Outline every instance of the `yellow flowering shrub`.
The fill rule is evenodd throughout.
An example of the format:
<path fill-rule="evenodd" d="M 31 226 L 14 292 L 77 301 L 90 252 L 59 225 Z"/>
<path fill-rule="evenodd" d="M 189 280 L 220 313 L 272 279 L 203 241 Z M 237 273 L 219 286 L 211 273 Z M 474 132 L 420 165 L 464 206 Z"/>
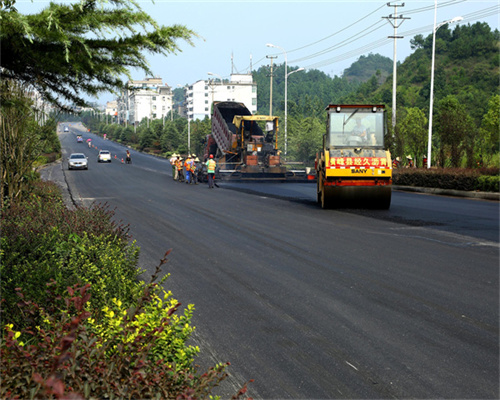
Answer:
<path fill-rule="evenodd" d="M 118 299 L 114 298 L 111 305 L 102 308 L 102 315 L 98 321 L 91 318 L 87 321 L 90 331 L 103 338 L 108 344 L 108 352 L 116 351 L 118 341 L 124 343 L 137 341 L 142 342 L 144 347 L 149 347 L 148 357 L 154 361 L 159 360 L 169 363 L 170 367 L 179 370 L 184 369 L 191 365 L 199 351 L 198 346 L 186 345 L 187 340 L 196 328 L 190 325 L 195 305 L 190 304 L 183 311 L 182 316 L 176 313 L 180 305 L 177 300 L 172 297 L 172 292 L 156 287 L 147 302 L 144 303 L 140 309 L 134 309 L 133 313 Z M 143 341 L 144 337 L 154 338 L 154 340 Z"/>

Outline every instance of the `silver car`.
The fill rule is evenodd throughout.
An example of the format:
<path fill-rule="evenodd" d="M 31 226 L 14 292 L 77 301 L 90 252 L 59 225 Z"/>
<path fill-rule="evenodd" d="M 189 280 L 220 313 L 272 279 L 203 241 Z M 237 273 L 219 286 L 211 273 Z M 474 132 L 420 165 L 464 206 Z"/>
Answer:
<path fill-rule="evenodd" d="M 88 159 L 86 155 L 82 153 L 72 153 L 69 158 L 68 163 L 68 168 L 69 170 L 74 169 L 88 169 Z"/>
<path fill-rule="evenodd" d="M 106 150 L 100 150 L 99 152 L 97 161 L 100 162 L 111 162 L 111 155 L 110 151 Z"/>

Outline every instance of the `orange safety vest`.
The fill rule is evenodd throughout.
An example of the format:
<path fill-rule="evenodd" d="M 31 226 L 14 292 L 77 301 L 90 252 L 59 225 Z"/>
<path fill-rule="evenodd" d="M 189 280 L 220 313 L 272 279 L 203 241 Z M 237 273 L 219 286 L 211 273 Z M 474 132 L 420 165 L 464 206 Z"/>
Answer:
<path fill-rule="evenodd" d="M 186 169 L 186 171 L 190 171 L 191 169 L 191 164 L 192 166 L 191 162 L 189 162 L 186 160 L 184 164 L 184 166 Z"/>
<path fill-rule="evenodd" d="M 175 163 L 177 170 L 182 170 L 182 162 L 180 160 L 176 160 Z"/>

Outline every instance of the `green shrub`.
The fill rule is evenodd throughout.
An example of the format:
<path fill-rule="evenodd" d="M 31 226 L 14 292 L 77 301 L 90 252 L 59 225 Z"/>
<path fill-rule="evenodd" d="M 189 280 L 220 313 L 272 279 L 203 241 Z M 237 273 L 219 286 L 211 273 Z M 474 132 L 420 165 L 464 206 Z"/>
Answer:
<path fill-rule="evenodd" d="M 114 343 L 111 352 L 119 348 L 119 344 L 139 340 L 141 336 L 150 335 L 155 339 L 151 344 L 143 342 L 144 347 L 149 346 L 148 358 L 152 361 L 161 361 L 168 363 L 170 368 L 179 371 L 186 369 L 194 362 L 194 358 L 199 352 L 199 348 L 195 346 L 187 346 L 186 342 L 194 330 L 191 324 L 194 306 L 189 304 L 184 310 L 184 314 L 180 316 L 175 313 L 181 304 L 173 298 L 171 293 L 157 287 L 148 300 L 143 306 L 141 311 L 136 311 L 131 318 L 128 313 L 126 308 L 120 300 L 114 299 L 111 305 L 103 308 L 103 316 L 98 319 L 89 319 L 90 328 L 96 335 L 105 339 L 107 343 Z M 157 329 L 163 320 L 169 320 L 169 324 L 164 326 L 162 330 Z M 135 331 L 126 328 L 134 325 Z"/>
<path fill-rule="evenodd" d="M 482 175 L 484 176 L 478 176 L 476 189 L 480 191 L 493 192 L 500 192 L 500 176 L 488 176 Z"/>
<path fill-rule="evenodd" d="M 217 365 L 200 376 L 193 362 L 200 348 L 186 344 L 193 330 L 191 320 L 194 307 L 188 304 L 181 316 L 176 315 L 181 305 L 158 285 L 139 282 L 137 265 L 138 247 L 128 243 L 127 229 L 112 222 L 113 213 L 102 206 L 71 211 L 64 207 L 59 189 L 54 185 L 40 182 L 34 186 L 21 203 L 2 210 L 2 231 L 0 254 L 1 294 L 0 323 L 2 330 L 0 345 L 0 398 L 125 398 L 135 399 L 148 398 L 176 399 L 217 398 L 210 393 L 227 375 L 224 370 L 228 364 Z M 154 283 L 166 259 L 167 253 L 151 278 Z M 247 392 L 246 383 L 233 398 L 239 398 Z"/>
<path fill-rule="evenodd" d="M 3 333 L 0 345 L 0 371 L 2 378 L 0 389 L 0 399 L 19 398 L 71 398 L 75 399 L 92 398 L 147 399 L 186 399 L 209 398 L 212 392 L 227 376 L 225 369 L 228 364 L 218 365 L 201 374 L 189 363 L 181 365 L 163 358 L 152 358 L 150 354 L 158 336 L 176 324 L 172 317 L 177 310 L 176 306 L 165 311 L 159 311 L 150 318 L 150 329 L 137 329 L 138 316 L 161 306 L 155 301 L 156 285 L 145 285 L 142 297 L 137 307 L 127 309 L 121 319 L 113 318 L 118 324 L 115 335 L 108 329 L 108 335 L 95 335 L 89 325 L 93 313 L 85 308 L 90 299 L 89 285 L 69 288 L 63 299 L 57 296 L 51 297 L 51 310 L 45 310 L 36 304 L 24 299 L 24 294 L 20 292 L 20 313 L 26 315 L 43 314 L 42 326 L 17 331 L 16 327 L 8 325 Z M 236 399 L 245 394 L 248 388 L 246 383 L 232 398 Z M 183 339 L 179 337 L 179 349 L 184 345 Z"/>
<path fill-rule="evenodd" d="M 490 191 L 498 191 L 498 185 L 499 173 L 498 169 L 494 168 L 463 169 L 455 168 L 435 168 L 429 169 L 404 168 L 393 170 L 393 185 L 424 187 L 469 191 L 479 190 Z"/>
<path fill-rule="evenodd" d="M 62 203 L 59 190 L 49 185 L 42 185 L 40 191 L 35 190 L 22 202 L 7 209 L 2 212 L 1 262 L 0 273 L 2 277 L 0 284 L 4 310 L 11 311 L 15 309 L 17 299 L 15 289 L 20 287 L 42 306 L 46 306 L 47 296 L 45 285 L 52 279 L 60 283 L 62 287 L 71 286 L 78 282 L 92 283 L 96 291 L 92 298 L 93 304 L 98 310 L 110 303 L 112 298 L 120 298 L 125 304 L 130 305 L 139 289 L 138 276 L 142 271 L 137 268 L 139 249 L 134 243 L 128 243 L 126 228 L 115 225 L 112 220 L 113 213 L 102 206 L 85 209 L 68 210 Z M 25 322 L 22 315 L 14 312 L 6 312 L 0 324 L 11 323 L 21 326 Z"/>

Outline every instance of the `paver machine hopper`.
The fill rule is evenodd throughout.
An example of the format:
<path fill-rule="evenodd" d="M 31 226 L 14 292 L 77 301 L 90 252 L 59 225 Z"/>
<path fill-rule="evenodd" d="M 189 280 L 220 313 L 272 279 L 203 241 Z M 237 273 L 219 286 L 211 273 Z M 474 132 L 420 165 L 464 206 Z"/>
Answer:
<path fill-rule="evenodd" d="M 219 176 L 223 179 L 252 180 L 283 180 L 286 176 L 286 168 L 282 166 L 278 148 L 278 117 L 263 115 L 253 115 L 243 103 L 233 102 L 214 102 L 213 107 L 211 135 L 207 136 L 205 151 L 205 160 L 212 154 L 218 162 L 219 170 Z"/>

